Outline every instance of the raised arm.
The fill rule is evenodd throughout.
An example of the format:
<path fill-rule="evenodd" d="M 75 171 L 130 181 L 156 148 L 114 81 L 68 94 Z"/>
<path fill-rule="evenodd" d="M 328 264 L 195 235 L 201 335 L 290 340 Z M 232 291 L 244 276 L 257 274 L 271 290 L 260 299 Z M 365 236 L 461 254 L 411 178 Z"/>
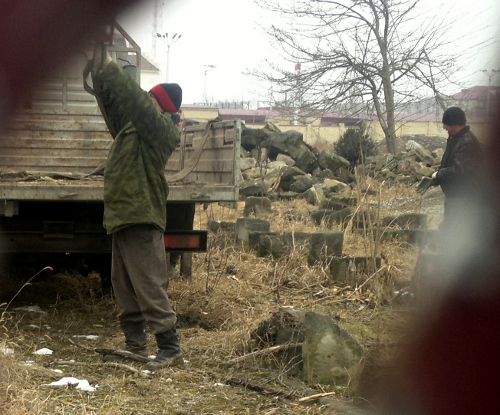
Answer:
<path fill-rule="evenodd" d="M 141 136 L 152 146 L 167 144 L 173 151 L 179 142 L 179 133 L 170 116 L 165 116 L 157 109 L 146 91 L 142 90 L 136 81 L 127 73 L 120 69 L 108 54 L 103 64 L 103 69 L 99 76 L 102 83 L 102 90 L 101 95 L 109 117 L 116 127 L 116 132 L 121 130 L 131 122 Z"/>

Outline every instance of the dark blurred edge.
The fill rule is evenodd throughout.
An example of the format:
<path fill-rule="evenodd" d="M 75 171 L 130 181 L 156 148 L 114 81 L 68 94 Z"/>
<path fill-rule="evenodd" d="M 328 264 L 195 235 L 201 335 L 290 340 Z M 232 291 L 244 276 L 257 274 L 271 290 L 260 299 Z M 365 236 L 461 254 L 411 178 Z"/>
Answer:
<path fill-rule="evenodd" d="M 62 65 L 75 51 L 80 50 L 92 40 L 101 39 L 105 27 L 113 22 L 118 13 L 140 0 L 0 0 L 0 124 L 4 123 L 10 111 L 30 95 L 30 91 L 41 81 Z"/>

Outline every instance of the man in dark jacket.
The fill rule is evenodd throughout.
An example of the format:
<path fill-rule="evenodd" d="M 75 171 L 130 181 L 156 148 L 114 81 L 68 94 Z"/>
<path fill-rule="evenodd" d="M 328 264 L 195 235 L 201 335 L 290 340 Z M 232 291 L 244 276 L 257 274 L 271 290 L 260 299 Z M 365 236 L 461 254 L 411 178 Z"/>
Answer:
<path fill-rule="evenodd" d="M 417 186 L 417 191 L 423 194 L 431 186 L 439 185 L 445 195 L 444 214 L 444 220 L 439 229 L 448 233 L 454 225 L 451 223 L 458 223 L 473 214 L 472 209 L 474 199 L 480 187 L 479 176 L 481 165 L 481 151 L 479 142 L 466 123 L 466 117 L 464 111 L 458 107 L 450 107 L 444 112 L 442 120 L 443 127 L 449 134 L 445 151 L 439 169 Z"/>
<path fill-rule="evenodd" d="M 169 190 L 164 173 L 166 162 L 180 141 L 180 134 L 175 125 L 178 120 L 177 112 L 181 104 L 182 91 L 178 84 L 160 84 L 152 88 L 149 93 L 141 89 L 136 81 L 113 62 L 110 55 L 106 53 L 98 79 L 97 92 L 103 105 L 110 129 L 116 132 L 106 163 L 104 177 L 104 225 L 108 233 L 112 235 L 112 265 L 111 278 L 119 312 L 119 321 L 125 337 L 125 350 L 137 354 L 146 355 L 146 324 L 157 339 L 158 351 L 155 359 L 144 367 L 150 371 L 173 365 L 183 365 L 183 360 L 176 329 L 176 315 L 172 308 L 166 291 L 168 276 L 163 234 L 166 224 L 166 203 Z"/>

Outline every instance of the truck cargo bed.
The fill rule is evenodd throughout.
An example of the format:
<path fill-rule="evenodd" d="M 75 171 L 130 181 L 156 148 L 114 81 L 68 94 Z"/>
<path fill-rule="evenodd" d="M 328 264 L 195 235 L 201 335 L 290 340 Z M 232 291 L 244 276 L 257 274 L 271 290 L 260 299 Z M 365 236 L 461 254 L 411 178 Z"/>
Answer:
<path fill-rule="evenodd" d="M 16 117 L 12 122 L 12 127 L 0 137 L 0 200 L 64 200 L 97 201 L 102 200 L 103 184 L 102 168 L 99 174 L 90 174 L 104 164 L 111 141 L 104 122 L 91 121 L 92 117 L 88 114 L 57 114 L 52 112 L 47 114 L 33 113 L 30 119 L 26 113 Z M 191 172 L 182 180 L 169 183 L 170 189 L 169 200 L 173 201 L 214 202 L 212 201 L 231 202 L 238 200 L 238 174 L 239 145 L 241 138 L 241 126 L 239 120 L 213 123 L 211 129 L 198 162 Z M 181 142 L 170 158 L 165 170 L 167 177 L 182 170 L 202 141 L 205 133 L 205 124 L 184 127 L 181 131 Z"/>

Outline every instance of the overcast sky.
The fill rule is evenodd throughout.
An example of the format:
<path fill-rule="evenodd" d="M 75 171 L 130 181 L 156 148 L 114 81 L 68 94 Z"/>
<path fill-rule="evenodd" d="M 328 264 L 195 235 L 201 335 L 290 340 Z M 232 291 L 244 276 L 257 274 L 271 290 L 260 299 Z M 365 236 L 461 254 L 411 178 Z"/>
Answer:
<path fill-rule="evenodd" d="M 205 92 L 209 98 L 216 100 L 241 101 L 252 101 L 265 100 L 265 90 L 241 73 L 248 69 L 263 65 L 263 60 L 272 56 L 273 52 L 268 38 L 262 32 L 258 24 L 267 25 L 271 20 L 270 16 L 257 8 L 252 0 L 163 0 L 160 33 L 168 32 L 170 36 L 176 33 L 183 35 L 170 46 L 170 61 L 169 82 L 176 82 L 182 85 L 185 104 L 201 102 Z M 496 37 L 497 43 L 477 52 L 477 56 L 467 65 L 468 71 L 461 76 L 466 86 L 487 85 L 488 77 L 480 71 L 500 68 L 496 61 L 496 54 L 492 53 L 499 48 L 498 39 L 500 35 L 498 20 L 500 16 L 500 0 L 445 0 L 461 17 L 457 23 L 457 30 L 463 33 L 474 25 L 485 28 L 481 38 Z M 153 0 L 142 0 L 132 9 L 118 19 L 128 33 L 138 42 L 146 56 L 152 57 L 154 11 Z M 164 77 L 167 51 L 167 46 L 157 39 L 156 62 L 160 67 Z M 423 0 L 429 3 L 429 11 L 436 4 L 438 0 Z M 492 79 L 494 83 L 500 84 L 500 73 Z M 207 65 L 215 65 L 210 70 Z"/>

